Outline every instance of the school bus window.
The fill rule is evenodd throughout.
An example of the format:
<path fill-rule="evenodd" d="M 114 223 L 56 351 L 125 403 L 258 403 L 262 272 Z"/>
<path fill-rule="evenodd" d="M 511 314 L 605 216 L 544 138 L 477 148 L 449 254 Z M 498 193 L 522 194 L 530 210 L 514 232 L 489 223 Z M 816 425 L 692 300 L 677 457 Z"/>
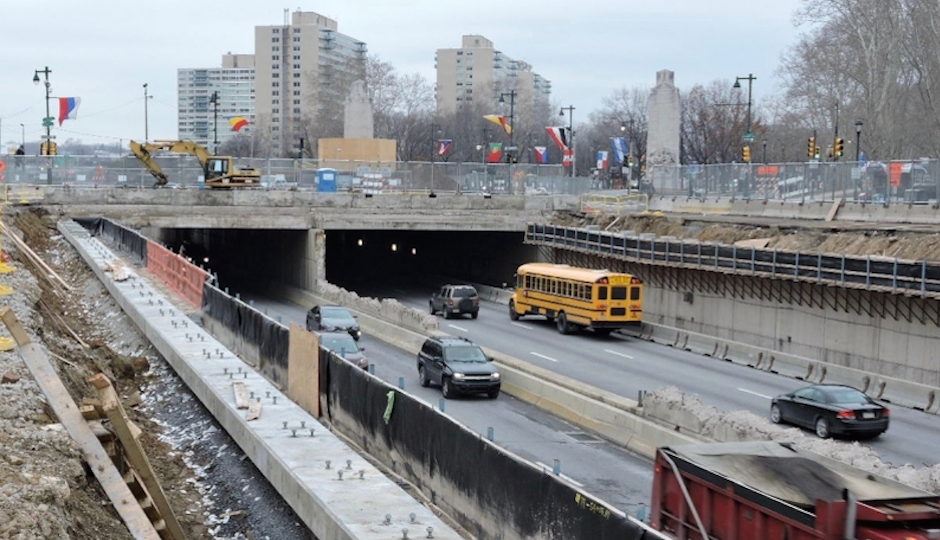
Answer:
<path fill-rule="evenodd" d="M 612 300 L 627 300 L 627 287 L 620 286 L 612 287 L 611 296 Z"/>
<path fill-rule="evenodd" d="M 599 286 L 597 287 L 598 293 L 598 300 L 607 300 L 608 298 L 608 287 L 604 286 Z"/>
<path fill-rule="evenodd" d="M 631 287 L 630 294 L 630 299 L 634 301 L 639 300 L 640 300 L 640 287 Z"/>

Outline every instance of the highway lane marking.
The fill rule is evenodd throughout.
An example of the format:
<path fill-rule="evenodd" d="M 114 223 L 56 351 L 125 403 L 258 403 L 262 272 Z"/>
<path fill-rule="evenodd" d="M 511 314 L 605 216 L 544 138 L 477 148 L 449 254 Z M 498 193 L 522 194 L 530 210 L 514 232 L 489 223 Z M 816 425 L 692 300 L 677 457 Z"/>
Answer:
<path fill-rule="evenodd" d="M 766 395 L 765 395 L 752 391 L 742 388 L 738 388 L 739 391 L 749 394 L 767 399 L 771 399 L 771 397 Z"/>
<path fill-rule="evenodd" d="M 579 487 L 583 487 L 585 485 L 562 473 L 558 475 L 558 476 Z M 536 462 L 536 464 L 544 469 L 547 473 L 553 473 L 553 468 L 541 462 Z"/>
<path fill-rule="evenodd" d="M 468 329 L 456 325 L 450 324 L 448 324 L 448 328 L 449 327 L 462 332 L 468 332 Z"/>
<path fill-rule="evenodd" d="M 540 358 L 554 362 L 558 362 L 558 360 L 535 352 L 531 352 L 530 354 Z"/>
<path fill-rule="evenodd" d="M 522 328 L 527 330 L 531 330 L 535 328 L 534 327 L 517 322 L 512 322 L 511 324 L 517 327 Z"/>
<path fill-rule="evenodd" d="M 629 355 L 617 352 L 612 350 L 606 349 L 603 351 L 605 352 L 628 359 L 633 359 L 633 357 Z"/>

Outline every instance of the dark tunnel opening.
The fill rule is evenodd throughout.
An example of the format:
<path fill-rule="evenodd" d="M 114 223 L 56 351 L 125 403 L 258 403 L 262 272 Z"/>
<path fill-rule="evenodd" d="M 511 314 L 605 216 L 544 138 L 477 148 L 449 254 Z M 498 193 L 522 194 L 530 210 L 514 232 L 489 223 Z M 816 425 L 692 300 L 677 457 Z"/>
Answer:
<path fill-rule="evenodd" d="M 324 268 L 327 282 L 366 295 L 393 296 L 395 286 L 435 287 L 445 280 L 500 286 L 511 281 L 516 268 L 523 263 L 538 260 L 538 248 L 523 243 L 523 232 L 465 231 L 337 230 L 325 231 L 325 255 Z M 237 291 L 262 292 L 281 285 L 303 288 L 318 260 L 310 230 L 219 229 L 162 229 L 154 236 L 173 251 L 182 253 L 217 276 L 220 286 Z"/>

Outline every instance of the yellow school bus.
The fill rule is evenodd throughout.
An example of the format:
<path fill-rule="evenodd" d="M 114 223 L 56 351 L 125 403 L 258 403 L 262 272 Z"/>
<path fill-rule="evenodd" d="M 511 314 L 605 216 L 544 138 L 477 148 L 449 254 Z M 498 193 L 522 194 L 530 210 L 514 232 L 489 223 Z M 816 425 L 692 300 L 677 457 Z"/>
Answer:
<path fill-rule="evenodd" d="M 596 333 L 605 335 L 614 330 L 640 325 L 642 318 L 643 284 L 640 279 L 630 274 L 547 263 L 528 263 L 520 266 L 515 275 L 514 291 L 509 302 L 509 318 L 514 321 L 524 316 L 533 315 L 545 316 L 550 322 L 555 320 L 559 333 L 568 334 L 580 328 L 590 328 Z"/>

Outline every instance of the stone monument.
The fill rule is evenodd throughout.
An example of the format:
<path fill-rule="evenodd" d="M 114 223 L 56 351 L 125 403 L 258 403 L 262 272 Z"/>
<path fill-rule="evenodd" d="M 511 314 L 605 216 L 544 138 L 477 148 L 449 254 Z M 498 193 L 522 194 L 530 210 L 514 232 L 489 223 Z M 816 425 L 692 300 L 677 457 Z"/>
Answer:
<path fill-rule="evenodd" d="M 350 92 L 345 102 L 344 117 L 344 139 L 374 139 L 374 125 L 372 105 L 365 88 L 364 80 L 357 80 L 352 83 Z"/>
<path fill-rule="evenodd" d="M 656 85 L 651 91 L 648 103 L 649 119 L 649 129 L 647 145 L 647 179 L 652 181 L 656 192 L 664 194 L 676 193 L 679 189 L 678 172 L 680 149 L 680 130 L 681 108 L 679 91 L 674 82 L 674 71 L 662 70 L 656 73 Z"/>

